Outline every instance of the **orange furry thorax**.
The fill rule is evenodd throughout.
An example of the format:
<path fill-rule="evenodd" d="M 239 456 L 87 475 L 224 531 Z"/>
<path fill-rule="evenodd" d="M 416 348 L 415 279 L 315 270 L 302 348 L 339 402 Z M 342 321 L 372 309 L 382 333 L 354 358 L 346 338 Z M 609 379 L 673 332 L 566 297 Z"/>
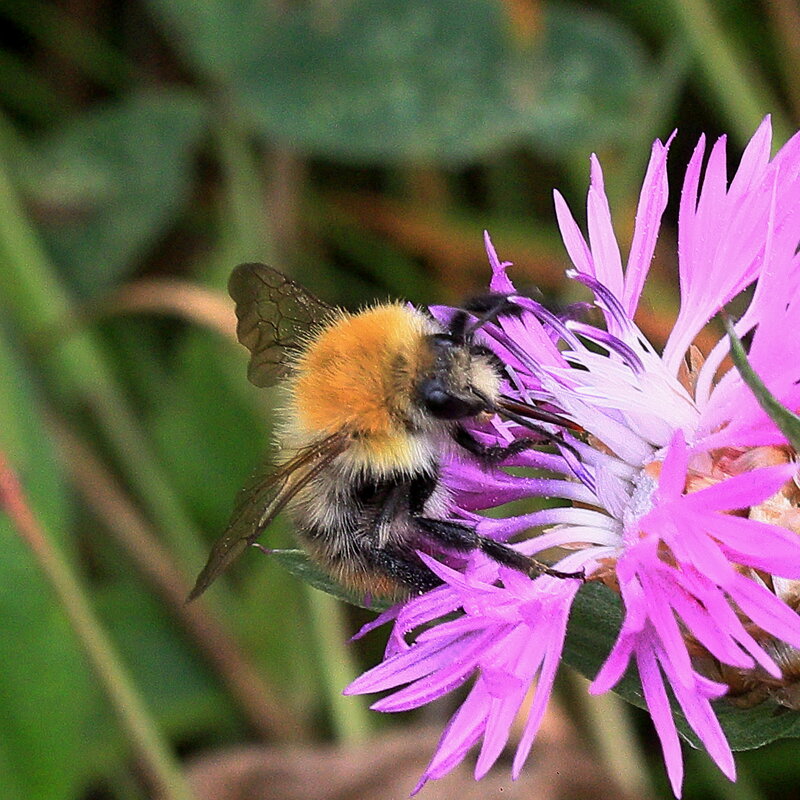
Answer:
<path fill-rule="evenodd" d="M 353 315 L 345 313 L 320 330 L 297 361 L 291 392 L 297 425 L 302 433 L 311 435 L 346 430 L 356 436 L 393 438 L 404 431 L 404 421 L 409 413 L 416 381 L 421 372 L 430 366 L 432 356 L 423 336 L 433 330 L 432 324 L 420 313 L 400 304 L 385 304 L 372 307 Z"/>

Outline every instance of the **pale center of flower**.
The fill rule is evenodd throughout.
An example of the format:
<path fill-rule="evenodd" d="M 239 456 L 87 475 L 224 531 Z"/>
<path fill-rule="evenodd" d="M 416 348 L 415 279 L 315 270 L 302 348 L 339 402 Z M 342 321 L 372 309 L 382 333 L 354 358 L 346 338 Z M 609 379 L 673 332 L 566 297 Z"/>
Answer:
<path fill-rule="evenodd" d="M 659 470 L 654 470 L 652 464 L 644 467 L 634 480 L 629 500 L 622 513 L 623 535 L 625 545 L 631 545 L 639 538 L 640 532 L 639 520 L 653 508 L 653 494 L 658 485 L 657 474 Z"/>

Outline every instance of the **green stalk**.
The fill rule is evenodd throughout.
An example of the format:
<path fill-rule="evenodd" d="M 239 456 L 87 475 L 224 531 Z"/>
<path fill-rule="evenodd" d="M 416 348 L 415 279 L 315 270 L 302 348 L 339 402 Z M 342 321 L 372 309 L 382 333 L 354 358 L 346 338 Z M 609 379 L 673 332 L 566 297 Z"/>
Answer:
<path fill-rule="evenodd" d="M 111 642 L 94 613 L 83 589 L 60 550 L 42 528 L 29 506 L 15 475 L 6 461 L 4 454 L 0 453 L 0 506 L 6 511 L 18 533 L 33 554 L 68 618 L 121 723 L 148 772 L 151 783 L 157 788 L 156 795 L 166 800 L 192 800 L 193 795 L 179 767 L 149 714 L 124 667 L 118 658 Z"/>
<path fill-rule="evenodd" d="M 320 666 L 324 691 L 336 739 L 342 743 L 351 743 L 364 740 L 372 728 L 370 717 L 361 697 L 341 695 L 343 690 L 359 674 L 352 656 L 352 648 L 348 648 L 346 641 L 348 637 L 341 603 L 329 595 L 309 587 L 306 593 L 312 622 L 312 627 L 320 657 Z"/>
<path fill-rule="evenodd" d="M 708 89 L 725 115 L 732 132 L 742 145 L 748 141 L 766 113 L 771 113 L 775 140 L 783 144 L 794 130 L 781 111 L 781 103 L 750 62 L 749 55 L 741 45 L 737 46 L 721 26 L 708 0 L 669 0 L 683 33 L 693 47 L 697 61 L 702 70 Z"/>
<path fill-rule="evenodd" d="M 210 285 L 225 286 L 231 270 L 237 264 L 246 261 L 263 260 L 269 263 L 274 261 L 274 249 L 269 241 L 265 200 L 266 192 L 261 173 L 261 164 L 245 131 L 237 122 L 232 112 L 227 119 L 219 119 L 214 129 L 216 149 L 222 174 L 225 193 L 221 207 L 219 245 L 203 275 Z"/>
<path fill-rule="evenodd" d="M 613 693 L 597 696 L 589 696 L 586 690 L 588 681 L 576 675 L 572 675 L 572 682 L 576 687 L 574 694 L 582 713 L 582 718 L 587 721 L 592 741 L 609 773 L 613 775 L 621 788 L 631 797 L 652 797 L 652 788 L 644 754 L 637 739 L 626 702 Z"/>
<path fill-rule="evenodd" d="M 766 800 L 766 796 L 760 789 L 752 777 L 741 765 L 737 765 L 737 777 L 735 782 L 729 781 L 720 771 L 707 754 L 691 748 L 685 748 L 687 756 L 686 761 L 686 773 L 696 775 L 703 788 L 703 796 L 708 797 L 715 797 L 721 800 Z"/>
<path fill-rule="evenodd" d="M 14 321 L 22 336 L 40 357 L 39 362 L 51 386 L 68 404 L 88 406 L 111 445 L 126 476 L 181 561 L 194 569 L 204 561 L 206 548 L 200 545 L 200 538 L 181 506 L 151 449 L 132 411 L 114 381 L 96 337 L 79 328 L 65 337 L 64 332 L 74 315 L 70 299 L 32 226 L 27 219 L 11 180 L 7 160 L 0 156 L 0 296 L 4 313 Z M 10 137 L 6 121 L 0 119 L 0 150 L 5 157 Z"/>
<path fill-rule="evenodd" d="M 652 71 L 646 98 L 637 115 L 637 125 L 632 132 L 615 180 L 606 187 L 613 208 L 616 201 L 622 201 L 621 208 L 635 208 L 642 180 L 650 155 L 651 145 L 656 138 L 665 141 L 672 131 L 667 125 L 673 117 L 678 100 L 694 61 L 694 54 L 683 37 L 675 37 L 666 44 L 658 65 Z"/>

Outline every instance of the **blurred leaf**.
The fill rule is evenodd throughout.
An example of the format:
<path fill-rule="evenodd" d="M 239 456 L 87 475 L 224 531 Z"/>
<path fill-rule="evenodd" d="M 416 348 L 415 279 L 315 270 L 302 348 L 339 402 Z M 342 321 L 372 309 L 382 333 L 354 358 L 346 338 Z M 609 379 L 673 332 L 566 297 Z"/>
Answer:
<path fill-rule="evenodd" d="M 0 82 L 0 96 L 4 105 L 40 124 L 51 123 L 54 117 L 61 117 L 66 111 L 67 105 L 64 99 L 47 80 L 43 78 L 22 59 L 6 50 L 0 50 L 0 74 L 3 78 Z"/>
<path fill-rule="evenodd" d="M 190 64 L 201 76 L 221 85 L 230 83 L 245 53 L 256 52 L 263 43 L 267 7 L 274 4 L 265 3 L 261 0 L 146 0 L 155 18 L 168 28 L 170 41 L 174 35 Z"/>
<path fill-rule="evenodd" d="M 138 580 L 134 580 L 120 569 L 120 573 L 99 595 L 99 608 L 104 622 L 148 707 L 152 709 L 163 727 L 174 736 L 191 736 L 197 730 L 213 726 L 219 731 L 231 731 L 238 717 L 234 706 L 227 694 L 223 693 L 214 674 L 197 656 L 168 615 L 165 608 Z"/>
<path fill-rule="evenodd" d="M 643 49 L 631 32 L 609 16 L 566 4 L 554 4 L 545 7 L 544 30 L 539 52 L 535 54 L 530 63 L 521 65 L 522 78 L 540 91 L 519 110 L 525 121 L 524 126 L 534 146 L 559 158 L 578 150 L 582 156 L 615 143 L 624 147 L 637 118 L 646 89 L 645 79 L 648 74 Z"/>
<path fill-rule="evenodd" d="M 242 63 L 237 86 L 254 120 L 269 137 L 278 139 L 296 148 L 336 158 L 379 161 L 418 158 L 458 160 L 477 157 L 515 133 L 515 117 L 503 114 L 512 97 L 504 70 L 509 56 L 509 36 L 499 4 L 482 0 L 445 0 L 434 4 L 421 0 L 399 3 L 389 0 L 358 0 L 325 8 L 308 3 L 282 15 L 279 23 L 270 25 L 266 44 Z"/>
<path fill-rule="evenodd" d="M 529 140 L 562 156 L 591 138 L 595 148 L 610 138 L 620 139 L 634 114 L 642 88 L 642 53 L 634 38 L 609 18 L 574 7 L 552 6 L 545 13 L 540 39 L 531 46 L 515 40 L 502 4 L 491 0 L 407 0 L 356 0 L 335 4 L 261 4 L 261 18 L 252 2 L 244 2 L 242 14 L 234 14 L 226 3 L 149 0 L 156 14 L 175 30 L 189 60 L 206 75 L 216 76 L 239 102 L 240 112 L 270 139 L 313 154 L 337 159 L 379 163 L 412 159 L 459 163 L 476 159 L 496 149 Z"/>
<path fill-rule="evenodd" d="M 22 30 L 34 41 L 45 49 L 59 54 L 67 64 L 71 64 L 100 85 L 113 91 L 126 86 L 133 71 L 132 66 L 121 53 L 104 37 L 103 33 L 81 19 L 81 15 L 46 0 L 3 0 L 0 4 L 0 14 Z M 49 78 L 56 84 L 60 83 L 61 75 L 51 74 Z"/>
<path fill-rule="evenodd" d="M 6 517 L 0 513 L 0 539 L 3 553 L 0 562 L 0 747 L 0 797 L 27 800 L 53 800 L 71 795 L 85 778 L 85 762 L 81 756 L 89 729 L 90 714 L 98 702 L 82 657 L 71 630 L 32 557 Z M 0 328 L 0 447 L 9 454 L 32 506 L 50 534 L 64 542 L 72 514 L 36 398 L 22 364 L 12 352 Z M 6 785 L 2 777 L 13 774 L 17 788 Z"/>
<path fill-rule="evenodd" d="M 181 344 L 170 367 L 171 381 L 155 390 L 159 402 L 153 404 L 152 429 L 160 455 L 178 490 L 204 530 L 221 532 L 226 525 L 238 492 L 248 476 L 248 470 L 264 456 L 268 433 L 259 429 L 259 421 L 240 395 L 230 390 L 229 371 L 224 368 L 223 359 L 228 358 L 232 361 L 239 355 L 229 343 L 211 339 L 205 332 L 193 332 Z M 249 388 L 242 369 L 240 380 L 242 387 Z"/>
<path fill-rule="evenodd" d="M 157 239 L 170 227 L 187 196 L 191 185 L 192 156 L 203 131 L 204 112 L 199 100 L 188 92 L 174 91 L 149 92 L 127 97 L 124 101 L 85 113 L 41 143 L 27 159 L 18 164 L 44 235 L 55 260 L 62 265 L 77 288 L 87 295 L 102 291 L 132 270 Z"/>

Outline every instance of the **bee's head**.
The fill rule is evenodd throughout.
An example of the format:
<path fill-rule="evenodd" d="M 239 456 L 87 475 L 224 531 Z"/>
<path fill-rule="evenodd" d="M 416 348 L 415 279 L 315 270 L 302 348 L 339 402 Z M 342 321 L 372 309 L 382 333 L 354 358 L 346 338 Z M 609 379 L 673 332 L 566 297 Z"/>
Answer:
<path fill-rule="evenodd" d="M 437 419 L 451 421 L 474 417 L 484 412 L 491 412 L 494 399 L 498 396 L 502 370 L 502 366 L 495 355 L 486 348 L 473 343 L 471 337 L 454 336 L 450 333 L 438 333 L 427 336 L 427 343 L 431 350 L 432 364 L 422 377 L 417 388 L 417 401 L 427 414 Z"/>
<path fill-rule="evenodd" d="M 491 350 L 475 341 L 475 333 L 488 323 L 495 321 L 499 315 L 519 313 L 519 308 L 508 295 L 488 294 L 473 299 L 453 314 L 446 329 L 425 336 L 430 352 L 430 366 L 424 373 L 417 387 L 417 401 L 427 415 L 439 420 L 452 421 L 475 417 L 484 412 L 493 413 L 505 366 Z"/>

